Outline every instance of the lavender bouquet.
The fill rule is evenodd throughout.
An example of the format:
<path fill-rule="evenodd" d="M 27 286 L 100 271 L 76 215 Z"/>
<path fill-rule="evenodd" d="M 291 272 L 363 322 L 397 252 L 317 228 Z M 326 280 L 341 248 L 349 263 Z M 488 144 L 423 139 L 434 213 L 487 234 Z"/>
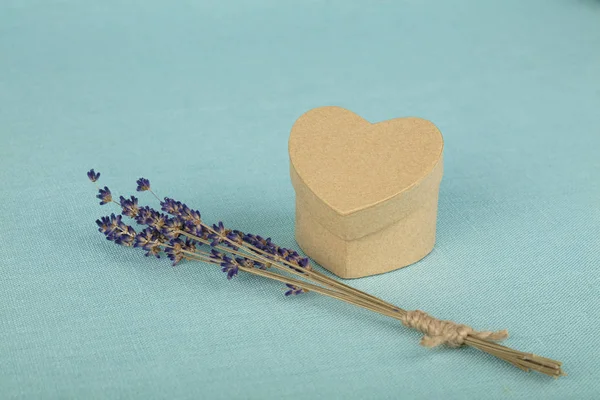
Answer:
<path fill-rule="evenodd" d="M 285 296 L 293 296 L 313 292 L 343 301 L 401 321 L 406 326 L 424 333 L 421 344 L 427 347 L 446 345 L 453 347 L 467 345 L 498 357 L 525 371 L 533 370 L 555 377 L 564 375 L 560 362 L 528 353 L 521 352 L 495 343 L 508 337 L 507 331 L 477 331 L 466 325 L 437 319 L 419 310 L 407 311 L 340 282 L 314 269 L 309 259 L 290 249 L 279 247 L 269 238 L 226 228 L 222 222 L 211 225 L 204 222 L 199 211 L 192 209 L 185 204 L 168 197 L 161 200 L 152 189 L 148 179 L 140 178 L 137 182 L 137 192 L 148 192 L 155 197 L 160 206 L 160 211 L 147 206 L 140 206 L 136 197 L 121 197 L 116 201 L 108 187 L 97 187 L 100 205 L 115 204 L 122 213 L 102 217 L 96 221 L 99 230 L 108 240 L 123 246 L 140 248 L 145 251 L 145 255 L 159 258 L 164 254 L 176 265 L 182 261 L 197 261 L 217 265 L 230 281 L 241 271 L 278 281 L 285 285 Z M 92 169 L 86 174 L 95 185 L 101 174 Z M 137 231 L 123 220 L 124 215 L 140 226 Z"/>

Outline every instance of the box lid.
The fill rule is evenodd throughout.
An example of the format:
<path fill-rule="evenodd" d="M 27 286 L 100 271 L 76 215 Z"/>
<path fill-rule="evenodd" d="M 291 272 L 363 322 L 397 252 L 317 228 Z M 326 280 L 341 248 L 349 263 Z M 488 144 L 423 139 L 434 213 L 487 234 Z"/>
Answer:
<path fill-rule="evenodd" d="M 411 117 L 399 118 L 372 124 L 354 113 L 340 107 L 329 106 L 313 109 L 302 115 L 292 127 L 289 143 L 290 171 L 297 198 L 321 224 L 333 233 L 346 240 L 353 240 L 380 230 L 404 217 L 426 202 L 435 199 L 443 171 L 442 153 L 443 141 L 441 133 L 433 123 L 423 119 Z"/>

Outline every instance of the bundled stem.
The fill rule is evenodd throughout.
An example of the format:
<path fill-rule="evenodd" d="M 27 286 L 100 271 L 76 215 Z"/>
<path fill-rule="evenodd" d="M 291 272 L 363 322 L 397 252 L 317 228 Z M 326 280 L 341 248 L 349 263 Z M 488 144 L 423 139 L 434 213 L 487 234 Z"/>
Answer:
<path fill-rule="evenodd" d="M 283 260 L 270 260 L 265 252 L 253 246 L 243 247 L 241 252 L 220 246 L 215 246 L 221 250 L 225 250 L 235 254 L 242 254 L 246 257 L 259 261 L 268 262 L 279 271 L 298 276 L 306 280 L 295 279 L 278 273 L 252 268 L 240 267 L 241 271 L 289 284 L 352 304 L 383 315 L 402 321 L 406 315 L 407 311 L 357 289 L 353 288 L 314 270 L 310 269 L 300 272 L 290 263 Z M 524 353 L 493 342 L 469 335 L 463 340 L 465 344 L 495 356 L 525 371 L 534 370 L 556 378 L 564 374 L 560 362 L 528 353 Z M 197 261 L 207 261 L 210 255 L 197 252 L 193 254 L 201 257 Z M 200 238 L 180 230 L 181 234 L 202 242 L 207 242 Z M 259 256 L 253 256 L 251 252 L 257 252 Z M 286 263 L 291 268 L 285 268 Z"/>

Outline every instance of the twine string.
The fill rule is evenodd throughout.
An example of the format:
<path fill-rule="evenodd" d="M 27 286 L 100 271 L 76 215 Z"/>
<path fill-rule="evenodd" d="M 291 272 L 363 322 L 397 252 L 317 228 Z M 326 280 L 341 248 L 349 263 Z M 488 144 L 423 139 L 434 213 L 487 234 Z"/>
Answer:
<path fill-rule="evenodd" d="M 483 340 L 496 342 L 508 338 L 508 330 L 495 331 L 477 331 L 467 325 L 455 323 L 451 321 L 441 320 L 435 318 L 420 310 L 413 311 L 408 311 L 402 316 L 401 321 L 405 326 L 418 330 L 424 334 L 420 344 L 426 347 L 434 347 L 445 344 L 451 347 L 459 347 L 463 345 L 468 335 Z"/>

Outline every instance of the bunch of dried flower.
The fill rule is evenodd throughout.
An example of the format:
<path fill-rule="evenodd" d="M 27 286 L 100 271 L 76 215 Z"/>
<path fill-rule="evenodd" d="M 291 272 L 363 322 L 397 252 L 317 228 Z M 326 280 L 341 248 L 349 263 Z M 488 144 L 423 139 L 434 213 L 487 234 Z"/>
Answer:
<path fill-rule="evenodd" d="M 320 272 L 312 266 L 309 259 L 292 250 L 277 246 L 271 239 L 226 228 L 222 222 L 211 225 L 204 222 L 199 212 L 176 200 L 166 197 L 162 200 L 154 193 L 148 179 L 140 178 L 137 182 L 137 191 L 151 193 L 160 204 L 161 211 L 145 206 L 139 206 L 137 197 L 126 198 L 122 196 L 116 201 L 108 187 L 98 188 L 99 205 L 114 203 L 121 209 L 121 214 L 102 217 L 96 221 L 99 230 L 109 240 L 120 245 L 144 249 L 146 255 L 159 257 L 164 253 L 176 265 L 183 260 L 198 261 L 218 265 L 226 275 L 227 279 L 233 279 L 240 271 L 279 281 L 285 284 L 285 297 L 313 292 L 340 300 L 370 310 L 401 321 L 406 326 L 419 330 L 424 334 L 421 344 L 427 347 L 434 347 L 444 344 L 452 347 L 471 346 L 500 358 L 525 371 L 534 370 L 555 377 L 564 375 L 560 362 L 528 353 L 517 351 L 496 343 L 508 336 L 507 331 L 477 331 L 466 325 L 437 319 L 419 310 L 407 311 L 343 283 Z M 138 232 L 123 221 L 123 216 L 127 216 L 144 228 Z M 101 175 L 92 169 L 86 175 L 95 184 Z"/>

